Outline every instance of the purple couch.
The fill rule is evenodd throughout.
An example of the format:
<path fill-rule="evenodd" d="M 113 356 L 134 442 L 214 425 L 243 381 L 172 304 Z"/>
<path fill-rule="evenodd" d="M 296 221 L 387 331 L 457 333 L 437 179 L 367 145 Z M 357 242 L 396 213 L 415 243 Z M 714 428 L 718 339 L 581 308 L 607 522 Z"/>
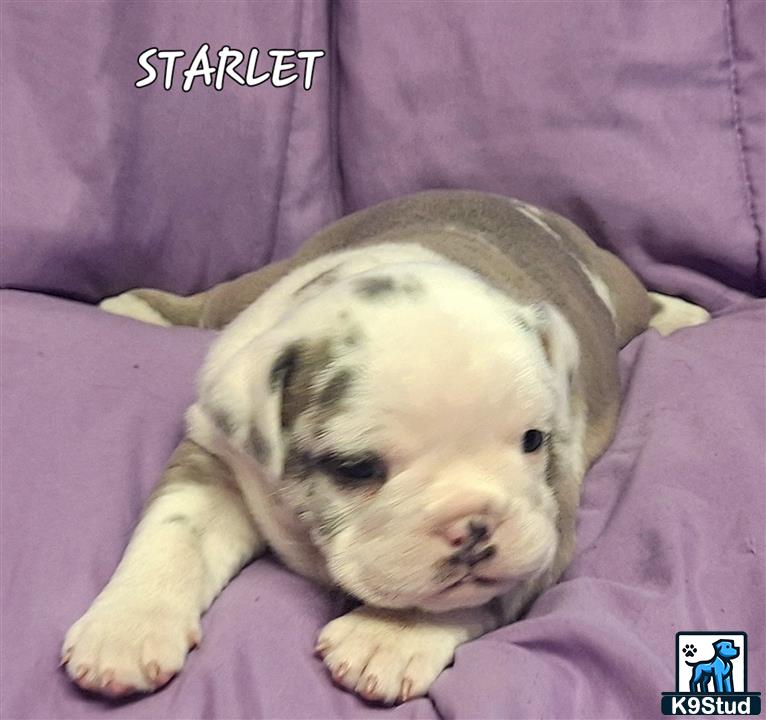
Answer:
<path fill-rule="evenodd" d="M 680 629 L 748 631 L 751 690 L 764 690 L 765 327 L 764 204 L 764 4 L 756 0 L 657 3 L 335 2 L 115 2 L 2 2 L 2 22 L 2 619 L 0 713 L 3 718 L 659 717 L 661 692 L 674 690 L 674 634 Z M 615 443 L 588 474 L 580 516 L 577 558 L 562 582 L 541 597 L 524 620 L 461 647 L 429 696 L 392 709 L 375 708 L 333 687 L 311 651 L 317 630 L 340 610 L 339 600 L 263 558 L 244 569 L 204 617 L 204 640 L 179 677 L 155 696 L 114 704 L 78 692 L 55 667 L 63 634 L 109 578 L 145 499 L 182 431 L 181 413 L 192 398 L 194 375 L 213 334 L 193 329 L 161 329 L 102 313 L 92 303 L 139 284 L 190 293 L 291 253 L 311 232 L 344 213 L 405 192 L 434 187 L 470 187 L 516 196 L 564 213 L 625 259 L 653 289 L 682 295 L 714 311 L 710 324 L 663 339 L 650 330 L 622 352 L 625 403 Z M 219 47 L 325 49 L 311 88 L 225 85 L 220 92 L 196 82 L 192 90 L 133 87 L 142 74 L 136 57 L 148 47 L 186 50 L 177 75 L 203 42 Z"/>

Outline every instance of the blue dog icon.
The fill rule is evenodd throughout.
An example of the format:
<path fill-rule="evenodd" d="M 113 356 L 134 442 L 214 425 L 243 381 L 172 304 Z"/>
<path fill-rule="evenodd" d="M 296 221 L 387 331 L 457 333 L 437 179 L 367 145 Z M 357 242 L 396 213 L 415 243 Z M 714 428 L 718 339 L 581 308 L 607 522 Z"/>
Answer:
<path fill-rule="evenodd" d="M 686 661 L 686 664 L 693 668 L 689 689 L 691 693 L 708 693 L 709 682 L 712 678 L 714 685 L 714 692 L 719 693 L 732 693 L 732 659 L 739 656 L 739 650 L 734 644 L 732 640 L 726 639 L 719 639 L 713 645 L 715 652 L 714 657 L 708 661 L 704 661 L 693 663 Z"/>

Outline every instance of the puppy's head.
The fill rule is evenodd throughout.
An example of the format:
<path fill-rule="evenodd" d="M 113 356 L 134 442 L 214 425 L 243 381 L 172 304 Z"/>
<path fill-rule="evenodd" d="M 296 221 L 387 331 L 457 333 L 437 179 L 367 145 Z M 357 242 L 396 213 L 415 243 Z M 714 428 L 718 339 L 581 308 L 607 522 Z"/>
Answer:
<path fill-rule="evenodd" d="M 472 274 L 457 267 L 424 265 L 395 266 L 338 281 L 306 296 L 273 329 L 239 351 L 219 375 L 220 394 L 239 419 L 229 423 L 239 434 L 235 442 L 262 465 L 272 489 L 302 522 L 325 559 L 330 575 L 343 589 L 367 603 L 387 607 L 417 607 L 436 611 L 481 604 L 549 568 L 557 549 L 557 511 L 550 468 L 558 434 L 566 431 L 570 378 L 577 361 L 577 340 L 563 317 L 550 306 L 520 307 Z"/>

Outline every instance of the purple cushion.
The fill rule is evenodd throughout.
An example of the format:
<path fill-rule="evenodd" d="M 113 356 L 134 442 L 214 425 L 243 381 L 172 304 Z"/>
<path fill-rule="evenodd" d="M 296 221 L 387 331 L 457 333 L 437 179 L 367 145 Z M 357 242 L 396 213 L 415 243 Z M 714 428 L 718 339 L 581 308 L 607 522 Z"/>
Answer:
<path fill-rule="evenodd" d="M 203 621 L 205 637 L 182 674 L 156 696 L 116 705 L 82 695 L 55 666 L 65 629 L 85 610 L 115 567 L 143 503 L 181 433 L 181 414 L 193 395 L 193 377 L 213 334 L 199 330 L 158 328 L 105 314 L 88 306 L 28 293 L 2 292 L 2 530 L 0 603 L 3 615 L 3 641 L 0 645 L 0 716 L 10 718 L 80 718 L 109 716 L 129 718 L 296 717 L 645 717 L 659 715 L 659 692 L 672 690 L 674 633 L 682 629 L 743 629 L 750 633 L 751 685 L 764 665 L 764 541 L 761 512 L 765 499 L 763 374 L 765 302 L 749 302 L 703 327 L 662 340 L 653 330 L 633 342 L 622 354 L 626 401 L 615 443 L 588 475 L 581 512 L 576 559 L 563 582 L 540 597 L 527 619 L 459 648 L 454 666 L 438 680 L 430 696 L 389 711 L 371 707 L 333 686 L 312 651 L 317 630 L 341 609 L 338 600 L 265 558 L 250 565 L 223 592 Z"/>

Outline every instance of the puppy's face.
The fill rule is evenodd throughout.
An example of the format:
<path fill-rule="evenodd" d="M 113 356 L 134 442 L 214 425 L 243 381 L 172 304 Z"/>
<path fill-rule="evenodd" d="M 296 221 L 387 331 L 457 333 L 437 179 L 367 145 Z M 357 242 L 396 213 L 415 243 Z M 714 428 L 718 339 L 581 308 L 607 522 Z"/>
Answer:
<path fill-rule="evenodd" d="M 551 328 L 539 331 L 540 312 L 518 307 L 468 273 L 424 266 L 416 274 L 404 267 L 356 277 L 329 287 L 305 302 L 280 324 L 284 341 L 271 359 L 267 394 L 252 407 L 251 450 L 270 466 L 274 492 L 305 523 L 335 582 L 365 603 L 392 608 L 416 607 L 436 611 L 481 604 L 550 567 L 557 548 L 557 511 L 550 474 L 568 370 L 555 367 Z"/>

